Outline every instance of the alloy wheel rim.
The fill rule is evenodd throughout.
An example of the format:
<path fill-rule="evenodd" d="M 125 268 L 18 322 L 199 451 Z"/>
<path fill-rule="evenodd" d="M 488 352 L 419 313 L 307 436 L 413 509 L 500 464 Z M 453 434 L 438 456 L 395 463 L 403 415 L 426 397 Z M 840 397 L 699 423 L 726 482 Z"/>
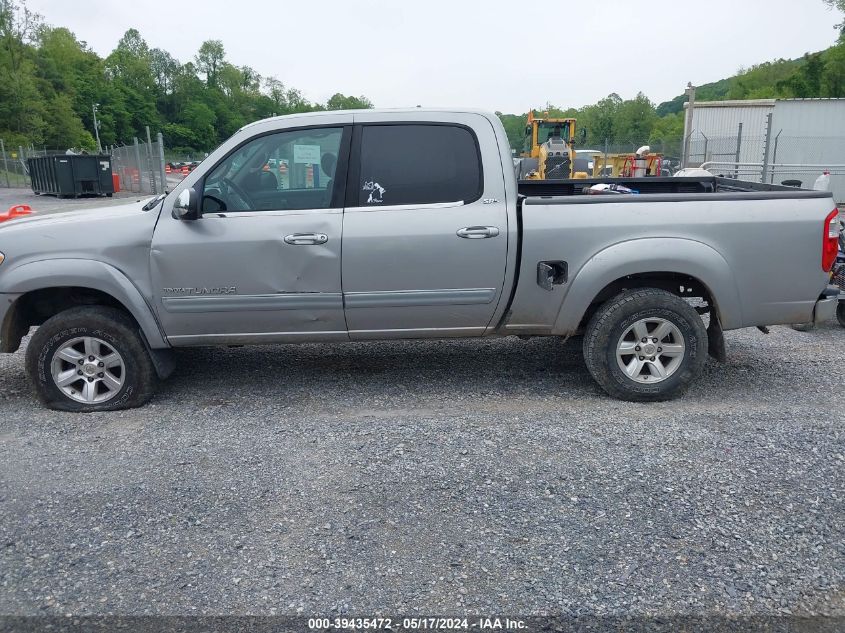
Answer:
<path fill-rule="evenodd" d="M 685 341 L 679 328 L 669 320 L 657 317 L 649 317 L 637 321 L 627 328 L 619 339 L 616 346 L 616 357 L 619 368 L 630 379 L 641 384 L 656 384 L 666 380 L 676 373 L 683 361 L 686 351 Z"/>
<path fill-rule="evenodd" d="M 75 401 L 85 404 L 96 404 L 109 401 L 119 393 L 125 381 L 126 373 L 125 365 L 122 357 L 112 345 L 96 337 L 77 337 L 62 344 L 55 352 L 51 364 L 51 375 L 56 386 L 68 397 Z"/>

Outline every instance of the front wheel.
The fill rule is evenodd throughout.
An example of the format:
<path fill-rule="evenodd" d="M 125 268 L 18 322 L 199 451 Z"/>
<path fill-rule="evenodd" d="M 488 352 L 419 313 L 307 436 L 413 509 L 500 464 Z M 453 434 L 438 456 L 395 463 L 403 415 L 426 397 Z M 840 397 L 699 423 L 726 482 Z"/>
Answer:
<path fill-rule="evenodd" d="M 845 328 L 845 300 L 839 300 L 837 307 L 837 313 L 836 311 L 838 321 L 841 327 Z"/>
<path fill-rule="evenodd" d="M 26 370 L 41 401 L 51 409 L 78 412 L 108 411 L 141 406 L 152 396 L 157 380 L 153 364 L 133 320 L 125 313 L 114 308 L 99 306 L 86 306 L 66 310 L 50 318 L 36 330 L 26 349 Z"/>
<path fill-rule="evenodd" d="M 700 316 L 686 301 L 667 291 L 651 288 L 643 288 L 623 292 L 601 306 L 593 316 L 586 329 L 583 348 L 585 361 L 590 374 L 608 394 L 618 399 L 642 402 L 668 400 L 681 395 L 701 372 L 706 361 L 707 347 L 707 333 Z"/>

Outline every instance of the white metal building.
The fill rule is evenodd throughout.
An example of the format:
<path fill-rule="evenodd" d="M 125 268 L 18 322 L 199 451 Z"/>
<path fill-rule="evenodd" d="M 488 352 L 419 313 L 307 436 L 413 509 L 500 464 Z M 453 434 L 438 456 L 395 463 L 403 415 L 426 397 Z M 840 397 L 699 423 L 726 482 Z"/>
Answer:
<path fill-rule="evenodd" d="M 741 101 L 695 102 L 691 129 L 684 130 L 690 146 L 690 160 L 692 164 L 711 163 L 711 171 L 738 176 L 744 179 L 779 183 L 785 180 L 801 180 L 804 187 L 812 187 L 816 179 L 826 167 L 832 172 L 831 181 L 836 201 L 845 203 L 845 99 L 766 99 Z"/>

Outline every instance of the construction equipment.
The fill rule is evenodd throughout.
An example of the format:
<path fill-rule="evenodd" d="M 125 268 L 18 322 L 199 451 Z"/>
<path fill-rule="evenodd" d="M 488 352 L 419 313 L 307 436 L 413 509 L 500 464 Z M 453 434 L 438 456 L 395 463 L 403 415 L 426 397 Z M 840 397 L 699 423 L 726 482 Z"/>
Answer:
<path fill-rule="evenodd" d="M 576 118 L 541 118 L 535 117 L 532 109 L 529 113 L 525 133 L 524 149 L 518 168 L 518 178 L 530 180 L 560 180 L 578 177 L 573 172 L 575 153 L 574 146 L 575 142 Z"/>
<path fill-rule="evenodd" d="M 585 161 L 581 159 L 576 166 L 576 118 L 548 118 L 547 113 L 542 117 L 535 117 L 533 109 L 528 115 L 525 131 L 524 150 L 516 165 L 518 180 L 559 180 L 607 177 L 620 178 L 636 178 L 662 175 L 663 158 L 662 154 L 652 152 L 648 146 L 641 147 L 635 153 L 605 154 L 598 152 L 586 155 L 592 159 L 585 162 L 591 166 L 588 170 L 582 171 Z M 586 158 L 583 150 L 579 158 Z M 582 137 L 586 135 L 582 129 Z"/>
<path fill-rule="evenodd" d="M 594 164 L 593 177 L 636 178 L 662 175 L 663 154 L 651 152 L 650 146 L 643 146 L 634 153 L 622 153 L 608 154 L 596 153 L 593 160 Z"/>

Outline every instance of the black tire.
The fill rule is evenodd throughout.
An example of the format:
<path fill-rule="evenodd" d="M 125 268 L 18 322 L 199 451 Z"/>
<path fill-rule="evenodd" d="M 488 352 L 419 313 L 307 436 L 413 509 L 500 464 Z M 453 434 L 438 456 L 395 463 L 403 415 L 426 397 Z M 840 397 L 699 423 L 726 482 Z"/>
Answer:
<path fill-rule="evenodd" d="M 836 313 L 838 321 L 841 327 L 845 328 L 845 300 L 839 300 L 837 307 L 837 311 Z"/>
<path fill-rule="evenodd" d="M 816 328 L 816 324 L 813 322 L 806 322 L 808 323 L 792 324 L 791 327 L 793 330 L 801 332 L 813 332 Z"/>
<path fill-rule="evenodd" d="M 26 350 L 26 371 L 40 400 L 49 408 L 62 411 L 81 412 L 110 411 L 138 407 L 146 403 L 154 393 L 157 382 L 157 376 L 148 352 L 139 334 L 137 324 L 124 312 L 115 308 L 100 306 L 83 306 L 66 310 L 50 318 L 35 331 Z M 58 387 L 52 377 L 51 366 L 55 353 L 63 344 L 72 339 L 86 336 L 95 337 L 105 342 L 121 355 L 126 370 L 122 386 L 113 397 L 103 402 L 93 403 L 78 402 L 67 395 Z"/>
<path fill-rule="evenodd" d="M 583 348 L 584 357 L 589 372 L 606 393 L 615 398 L 629 401 L 647 402 L 668 400 L 680 396 L 701 373 L 706 361 L 708 342 L 707 332 L 700 316 L 686 301 L 666 291 L 652 288 L 643 288 L 623 292 L 601 306 L 593 316 L 586 329 Z M 685 352 L 674 372 L 667 378 L 659 382 L 648 384 L 637 382 L 625 374 L 619 366 L 616 355 L 616 344 L 632 325 L 645 318 L 659 318 L 668 321 L 677 328 L 684 340 Z"/>

